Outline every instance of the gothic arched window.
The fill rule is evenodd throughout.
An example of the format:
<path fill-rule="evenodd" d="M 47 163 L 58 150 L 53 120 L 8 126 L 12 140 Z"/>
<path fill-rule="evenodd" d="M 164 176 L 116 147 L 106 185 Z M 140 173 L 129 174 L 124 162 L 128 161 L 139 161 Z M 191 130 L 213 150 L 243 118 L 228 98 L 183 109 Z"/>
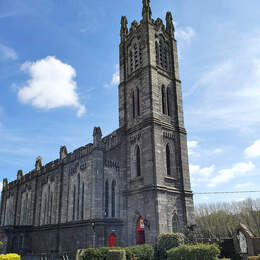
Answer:
<path fill-rule="evenodd" d="M 138 69 L 139 65 L 138 60 L 138 54 L 139 56 L 138 50 L 138 46 L 135 42 L 134 47 L 134 56 L 135 70 Z"/>
<path fill-rule="evenodd" d="M 115 217 L 115 193 L 116 183 L 114 180 L 112 183 L 112 194 L 111 192 L 112 196 L 111 195 L 112 199 L 111 197 L 112 206 L 112 217 Z"/>
<path fill-rule="evenodd" d="M 72 220 L 75 220 L 75 215 L 76 201 L 76 187 L 74 184 L 73 193 L 73 200 L 72 215 Z"/>
<path fill-rule="evenodd" d="M 85 188 L 84 183 L 82 183 L 82 197 L 81 212 L 81 219 L 84 219 L 84 186 Z"/>
<path fill-rule="evenodd" d="M 49 224 L 51 224 L 52 218 L 52 214 L 53 200 L 53 194 L 51 191 L 50 200 L 50 209 L 49 220 Z"/>
<path fill-rule="evenodd" d="M 77 180 L 78 181 L 77 188 L 77 219 L 79 219 L 80 209 L 80 175 L 78 175 Z"/>
<path fill-rule="evenodd" d="M 167 144 L 166 149 L 166 162 L 167 172 L 167 176 L 170 176 L 171 174 L 171 163 L 170 159 L 171 155 L 170 151 L 169 144 Z"/>
<path fill-rule="evenodd" d="M 136 117 L 135 108 L 135 94 L 133 90 L 132 95 L 132 113 L 134 119 Z"/>
<path fill-rule="evenodd" d="M 140 116 L 140 97 L 139 88 L 137 88 L 137 115 Z"/>
<path fill-rule="evenodd" d="M 169 46 L 167 42 L 161 34 L 159 37 L 159 40 L 155 42 L 155 46 L 156 60 L 156 64 L 160 66 L 163 69 L 167 71 L 169 70 L 169 57 L 170 59 L 169 52 Z"/>
<path fill-rule="evenodd" d="M 166 108 L 165 103 L 165 86 L 163 85 L 161 89 L 162 103 L 162 113 L 165 114 L 165 106 Z"/>
<path fill-rule="evenodd" d="M 162 58 L 163 55 L 163 51 L 162 53 L 163 47 L 163 43 L 161 39 L 159 42 L 159 52 L 160 62 L 160 66 L 163 67 L 163 56 Z"/>
<path fill-rule="evenodd" d="M 172 231 L 173 233 L 177 233 L 178 231 L 178 218 L 176 214 L 174 214 L 172 218 Z"/>
<path fill-rule="evenodd" d="M 43 224 L 47 224 L 47 219 L 46 221 L 47 217 L 47 197 L 45 193 L 44 200 L 44 215 Z"/>
<path fill-rule="evenodd" d="M 143 62 L 143 57 L 141 45 L 139 45 L 139 56 L 140 66 L 142 66 Z"/>
<path fill-rule="evenodd" d="M 136 153 L 136 174 L 137 176 L 141 176 L 141 159 L 140 150 L 139 146 L 137 146 Z"/>
<path fill-rule="evenodd" d="M 49 224 L 50 208 L 50 185 L 48 185 L 48 193 L 47 197 L 48 195 L 47 200 L 47 213 L 46 224 Z"/>
<path fill-rule="evenodd" d="M 156 64 L 159 65 L 159 48 L 157 40 L 155 43 L 155 47 L 156 59 Z"/>
<path fill-rule="evenodd" d="M 109 186 L 108 179 L 105 184 L 105 217 L 108 217 L 109 209 Z"/>
<path fill-rule="evenodd" d="M 163 66 L 165 70 L 168 70 L 168 49 L 166 45 L 164 48 Z"/>
<path fill-rule="evenodd" d="M 170 115 L 170 90 L 168 86 L 167 91 L 167 95 L 166 93 L 167 97 L 167 113 L 169 117 Z"/>
<path fill-rule="evenodd" d="M 23 224 L 25 225 L 29 224 L 27 222 L 28 208 L 28 193 L 26 193 L 24 205 L 23 221 Z"/>

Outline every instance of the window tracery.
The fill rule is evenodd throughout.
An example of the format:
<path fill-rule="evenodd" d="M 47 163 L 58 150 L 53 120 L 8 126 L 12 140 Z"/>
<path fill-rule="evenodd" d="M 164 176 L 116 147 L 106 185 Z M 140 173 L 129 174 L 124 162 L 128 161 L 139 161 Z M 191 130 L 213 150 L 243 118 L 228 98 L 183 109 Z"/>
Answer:
<path fill-rule="evenodd" d="M 131 45 L 129 48 L 128 54 L 129 56 L 129 74 L 130 74 L 140 68 L 143 64 L 143 53 L 141 45 L 136 39 Z"/>
<path fill-rule="evenodd" d="M 159 66 L 163 69 L 167 71 L 169 71 L 170 66 L 169 65 L 169 48 L 168 44 L 161 35 L 157 41 L 156 39 L 155 45 L 156 63 Z"/>

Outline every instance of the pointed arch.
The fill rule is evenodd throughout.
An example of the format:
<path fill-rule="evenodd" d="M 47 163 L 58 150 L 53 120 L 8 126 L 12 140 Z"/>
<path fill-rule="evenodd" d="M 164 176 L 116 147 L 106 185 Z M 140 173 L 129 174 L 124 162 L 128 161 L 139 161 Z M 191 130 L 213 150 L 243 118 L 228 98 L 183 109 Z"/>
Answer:
<path fill-rule="evenodd" d="M 139 176 L 141 176 L 141 155 L 139 146 L 137 144 L 135 156 L 136 158 L 135 157 L 136 161 L 136 174 L 137 178 Z"/>
<path fill-rule="evenodd" d="M 165 87 L 163 84 L 161 90 L 162 105 L 162 113 L 165 114 L 165 109 L 166 111 L 165 107 L 166 109 L 165 102 Z"/>
<path fill-rule="evenodd" d="M 108 180 L 106 180 L 105 185 L 105 210 L 104 215 L 105 213 L 105 217 L 108 217 L 109 213 L 109 185 Z"/>
<path fill-rule="evenodd" d="M 109 236 L 109 242 L 108 240 L 109 247 L 116 247 L 116 235 L 113 233 L 112 232 Z"/>
<path fill-rule="evenodd" d="M 137 245 L 145 244 L 145 234 L 144 221 L 142 216 L 141 215 L 138 219 L 137 226 Z"/>
<path fill-rule="evenodd" d="M 113 180 L 112 185 L 111 199 L 112 207 L 111 206 L 112 215 L 111 213 L 112 217 L 115 217 L 115 213 L 116 209 L 115 204 L 116 200 L 115 196 L 116 198 L 116 182 L 117 181 Z"/>
<path fill-rule="evenodd" d="M 177 233 L 178 231 L 178 217 L 176 213 L 172 216 L 172 231 L 173 233 Z"/>
<path fill-rule="evenodd" d="M 166 164 L 167 172 L 167 176 L 171 176 L 171 154 L 169 144 L 167 144 L 166 147 Z"/>

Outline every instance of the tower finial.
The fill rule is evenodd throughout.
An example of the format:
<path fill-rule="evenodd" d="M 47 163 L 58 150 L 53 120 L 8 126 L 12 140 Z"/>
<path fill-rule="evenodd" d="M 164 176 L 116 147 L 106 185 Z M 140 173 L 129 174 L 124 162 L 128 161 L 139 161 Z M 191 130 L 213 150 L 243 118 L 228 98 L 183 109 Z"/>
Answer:
<path fill-rule="evenodd" d="M 144 20 L 148 20 L 151 19 L 152 14 L 150 4 L 150 0 L 142 0 L 143 2 L 143 6 L 142 15 Z"/>

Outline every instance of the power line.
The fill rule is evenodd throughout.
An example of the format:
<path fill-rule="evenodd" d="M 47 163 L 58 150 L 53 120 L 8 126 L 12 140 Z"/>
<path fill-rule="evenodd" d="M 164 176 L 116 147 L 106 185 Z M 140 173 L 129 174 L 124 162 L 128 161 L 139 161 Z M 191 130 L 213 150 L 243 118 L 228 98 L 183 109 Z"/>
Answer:
<path fill-rule="evenodd" d="M 196 192 L 192 194 L 194 195 L 207 195 L 222 194 L 234 194 L 249 193 L 260 193 L 260 190 L 257 190 L 253 191 L 238 191 L 222 192 Z"/>

